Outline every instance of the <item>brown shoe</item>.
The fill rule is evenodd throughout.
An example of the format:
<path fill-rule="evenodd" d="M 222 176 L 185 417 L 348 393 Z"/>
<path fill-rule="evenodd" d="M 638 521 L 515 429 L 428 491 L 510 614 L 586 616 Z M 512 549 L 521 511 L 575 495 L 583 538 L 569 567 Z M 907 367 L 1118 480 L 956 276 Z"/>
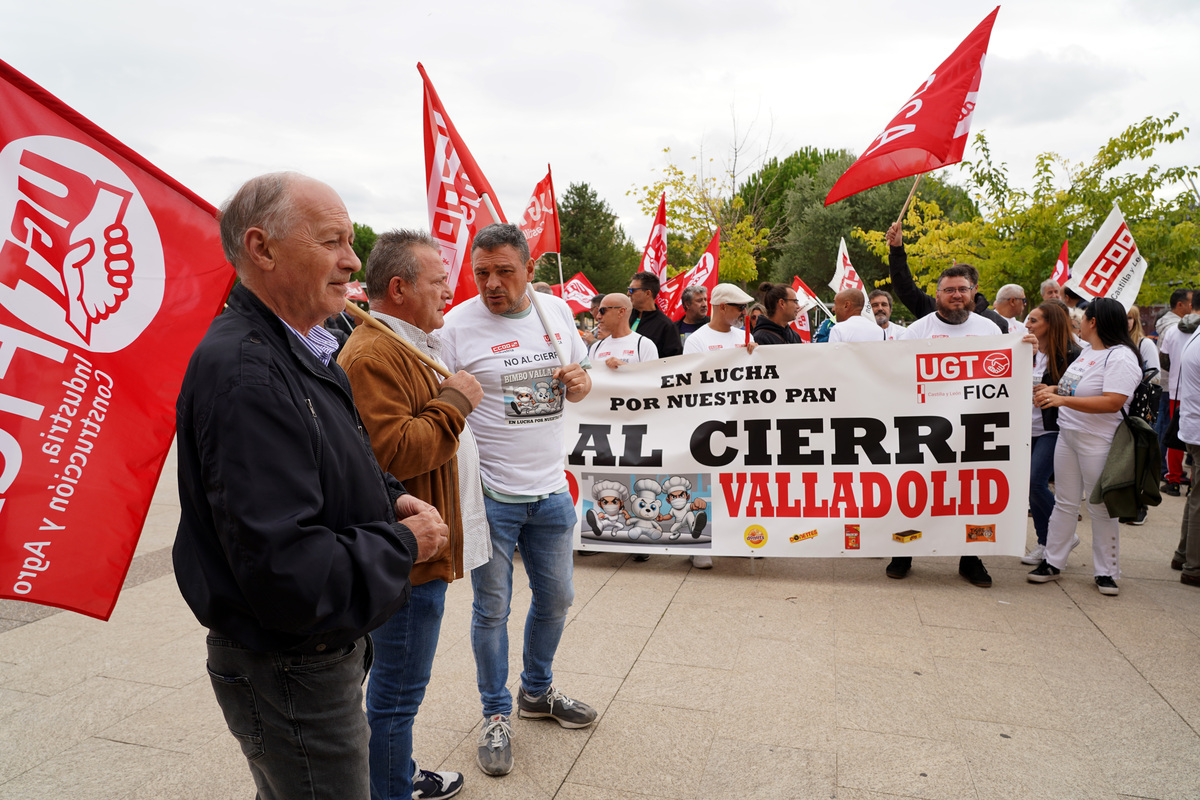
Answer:
<path fill-rule="evenodd" d="M 1181 574 L 1180 582 L 1185 585 L 1200 587 L 1200 576 L 1193 576 L 1186 574 Z"/>

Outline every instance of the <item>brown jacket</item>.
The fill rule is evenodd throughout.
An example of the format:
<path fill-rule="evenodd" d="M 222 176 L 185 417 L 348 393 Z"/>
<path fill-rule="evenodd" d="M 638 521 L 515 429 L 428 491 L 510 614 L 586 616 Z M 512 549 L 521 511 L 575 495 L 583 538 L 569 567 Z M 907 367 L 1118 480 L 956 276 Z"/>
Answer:
<path fill-rule="evenodd" d="M 455 389 L 443 389 L 433 371 L 388 335 L 368 325 L 360 325 L 349 338 L 337 360 L 351 381 L 356 406 L 368 430 L 375 456 L 383 469 L 402 481 L 408 492 L 436 507 L 449 527 L 449 546 L 432 561 L 412 566 L 411 583 L 415 586 L 438 578 L 448 582 L 463 576 L 463 540 L 456 459 L 459 437 L 472 407 L 466 397 Z"/>

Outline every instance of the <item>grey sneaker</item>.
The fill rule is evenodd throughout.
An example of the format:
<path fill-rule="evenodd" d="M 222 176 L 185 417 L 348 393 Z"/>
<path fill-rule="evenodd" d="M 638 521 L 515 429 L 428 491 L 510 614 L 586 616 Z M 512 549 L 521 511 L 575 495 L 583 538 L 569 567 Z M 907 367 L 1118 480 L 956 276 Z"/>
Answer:
<path fill-rule="evenodd" d="M 1021 563 L 1028 565 L 1038 565 L 1045 557 L 1045 545 L 1036 544 L 1029 549 L 1025 556 L 1021 558 Z"/>
<path fill-rule="evenodd" d="M 597 712 L 587 704 L 567 697 L 552 686 L 545 694 L 539 697 L 533 697 L 526 693 L 522 686 L 518 693 L 518 715 L 524 719 L 548 718 L 557 721 L 562 727 L 574 729 L 586 727 L 595 721 Z"/>
<path fill-rule="evenodd" d="M 499 714 L 484 718 L 484 724 L 478 739 L 477 761 L 481 771 L 488 775 L 497 776 L 507 775 L 513 768 L 513 757 L 511 747 L 511 738 L 512 734 L 508 716 Z"/>

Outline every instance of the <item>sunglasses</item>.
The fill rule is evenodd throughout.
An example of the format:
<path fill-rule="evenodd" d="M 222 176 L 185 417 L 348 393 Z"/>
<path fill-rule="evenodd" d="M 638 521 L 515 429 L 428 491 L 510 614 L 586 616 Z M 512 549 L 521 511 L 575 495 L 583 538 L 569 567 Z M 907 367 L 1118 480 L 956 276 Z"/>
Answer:
<path fill-rule="evenodd" d="M 632 295 L 638 291 L 647 291 L 647 289 L 640 287 L 630 287 L 627 290 L 627 294 Z"/>
<path fill-rule="evenodd" d="M 617 310 L 622 307 L 606 307 L 602 306 L 597 308 L 596 316 L 603 316 L 604 313 L 609 310 Z"/>

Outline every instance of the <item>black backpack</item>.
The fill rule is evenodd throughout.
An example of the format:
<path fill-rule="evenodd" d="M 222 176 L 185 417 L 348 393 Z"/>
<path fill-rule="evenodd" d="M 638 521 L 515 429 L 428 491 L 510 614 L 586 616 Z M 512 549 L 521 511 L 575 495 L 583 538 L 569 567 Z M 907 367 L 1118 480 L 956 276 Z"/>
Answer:
<path fill-rule="evenodd" d="M 1152 384 L 1151 380 L 1160 372 L 1157 368 L 1145 368 L 1143 372 L 1143 378 L 1135 390 L 1131 399 L 1128 415 L 1146 420 L 1151 426 L 1155 423 L 1160 406 L 1163 389 L 1158 385 Z"/>

